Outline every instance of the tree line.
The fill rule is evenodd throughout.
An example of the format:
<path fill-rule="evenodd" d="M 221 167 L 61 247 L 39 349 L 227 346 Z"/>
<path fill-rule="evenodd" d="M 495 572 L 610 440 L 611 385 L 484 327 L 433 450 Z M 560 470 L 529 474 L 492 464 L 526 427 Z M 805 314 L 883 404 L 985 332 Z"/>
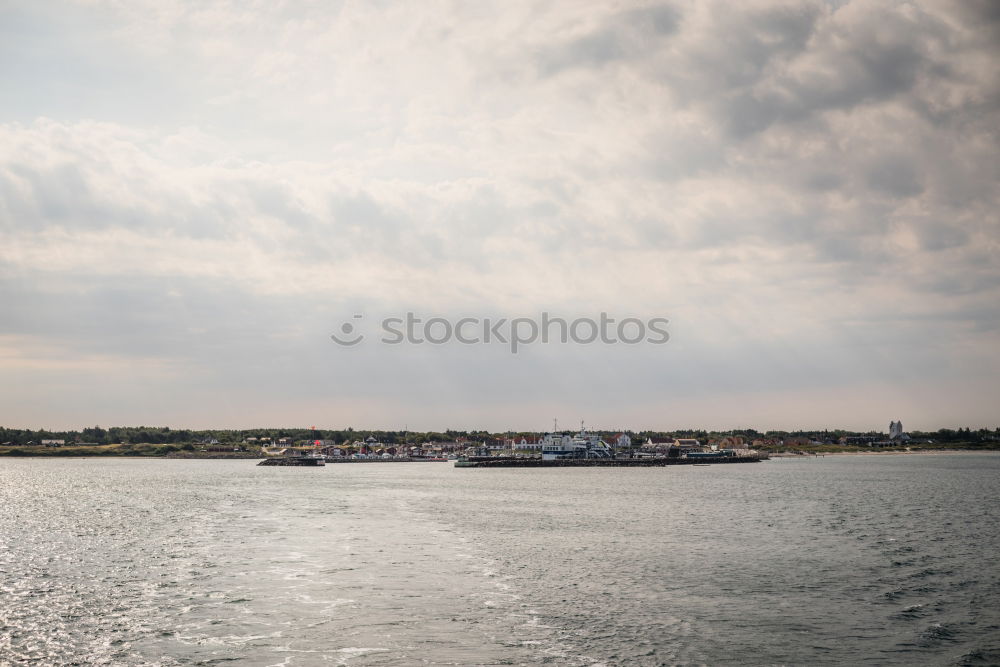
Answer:
<path fill-rule="evenodd" d="M 409 431 L 337 429 L 285 428 L 260 428 L 235 430 L 217 429 L 200 430 L 142 426 L 117 426 L 106 428 L 95 426 L 78 430 L 18 429 L 0 427 L 0 446 L 16 447 L 41 445 L 43 440 L 64 440 L 66 445 L 152 444 L 159 445 L 176 445 L 214 443 L 236 446 L 254 437 L 257 441 L 274 441 L 285 438 L 294 443 L 316 440 L 332 441 L 338 444 L 373 437 L 381 443 L 392 445 L 410 444 L 415 445 L 461 439 L 480 441 L 538 434 L 530 432 L 510 432 L 492 433 L 482 430 L 454 430 L 418 432 Z M 816 439 L 858 435 L 885 435 L 877 432 L 856 432 L 844 430 L 790 431 L 773 431 L 759 432 L 753 429 L 738 429 L 726 431 L 708 431 L 701 429 L 682 429 L 668 432 L 652 431 L 625 431 L 632 439 L 634 444 L 640 444 L 649 438 L 695 438 L 704 441 L 712 437 L 740 435 L 747 439 L 805 437 Z M 978 443 L 1000 440 L 1000 428 L 993 429 L 961 427 L 957 429 L 943 428 L 933 432 L 911 431 L 910 438 L 932 440 L 937 443 Z"/>

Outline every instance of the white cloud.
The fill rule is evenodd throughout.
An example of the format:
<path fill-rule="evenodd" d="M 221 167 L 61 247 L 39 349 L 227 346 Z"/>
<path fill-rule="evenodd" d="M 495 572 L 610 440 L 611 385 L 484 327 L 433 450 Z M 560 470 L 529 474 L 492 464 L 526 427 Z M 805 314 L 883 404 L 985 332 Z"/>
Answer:
<path fill-rule="evenodd" d="M 852 427 L 851 408 L 870 403 L 875 376 L 938 383 L 946 393 L 964 379 L 985 391 L 976 414 L 989 418 L 987 371 L 996 369 L 1000 275 L 997 269 L 1000 165 L 995 159 L 1000 87 L 995 76 L 997 22 L 984 3 L 809 3 L 516 3 L 436 6 L 286 3 L 247 10 L 240 4 L 87 2 L 67 10 L 82 34 L 66 42 L 69 25 L 54 9 L 19 14 L 18 61 L 37 81 L 0 120 L 0 279 L 7 305 L 0 334 L 61 351 L 54 359 L 143 358 L 200 369 L 199 382 L 258 401 L 240 365 L 302 400 L 296 385 L 362 412 L 336 411 L 336 419 L 359 425 L 381 414 L 407 413 L 412 396 L 384 389 L 387 367 L 415 385 L 433 379 L 442 397 L 417 411 L 430 428 L 460 411 L 495 427 L 514 425 L 537 404 L 573 412 L 600 388 L 622 385 L 602 414 L 628 414 L 637 427 L 677 425 L 653 406 L 688 405 L 680 396 L 717 394 L 719 414 L 735 410 L 749 426 L 755 417 L 739 399 L 770 387 L 829 388 L 844 404 L 835 413 Z M 494 355 L 329 356 L 326 332 L 354 310 L 406 310 L 516 315 L 559 309 L 570 315 L 611 311 L 671 317 L 677 335 L 667 348 L 622 356 L 610 349 L 533 352 L 527 362 Z M 50 413 L 56 404 L 11 402 L 10 424 Z M 182 377 L 163 375 L 160 393 L 170 398 L 192 389 Z M 87 64 L 70 83 L 56 66 L 85 56 Z M 53 386 L 52 375 L 33 375 L 20 365 L 21 380 L 40 389 Z M 479 401 L 458 386 L 488 381 L 495 390 Z M 522 390 L 525 382 L 557 387 L 558 400 Z M 153 112 L 135 93 L 157 89 L 166 91 Z M 65 308 L 86 325 L 71 335 L 58 315 Z M 123 58 L 139 64 L 149 79 L 138 83 L 135 69 L 106 66 Z M 51 93 L 90 84 L 91 94 L 64 99 Z M 288 399 L 269 412 L 275 424 L 293 413 Z M 959 413 L 925 410 L 929 428 Z M 184 401 L 172 398 L 170 415 L 184 416 Z M 285 368 L 248 359 L 287 358 Z M 819 405 L 808 416 L 820 423 L 829 406 Z M 348 402 L 345 381 L 366 400 Z M 236 340 L 220 355 L 212 340 Z"/>

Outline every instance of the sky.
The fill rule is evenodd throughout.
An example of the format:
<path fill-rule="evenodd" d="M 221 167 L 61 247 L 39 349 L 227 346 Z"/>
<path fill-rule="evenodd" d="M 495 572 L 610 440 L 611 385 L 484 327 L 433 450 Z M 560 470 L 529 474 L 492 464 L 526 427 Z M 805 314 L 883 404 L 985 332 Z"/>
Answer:
<path fill-rule="evenodd" d="M 931 2 L 720 1 L 284 2 L 133 0 L 0 1 L 0 425 L 52 429 L 121 425 L 223 428 L 314 425 L 323 428 L 546 430 L 554 423 L 610 429 L 877 429 L 898 418 L 907 430 L 1000 426 L 1000 4 L 986 0 Z M 516 351 L 501 343 L 385 344 L 378 336 L 383 318 L 432 318 L 628 318 L 669 320 L 667 343 L 535 342 Z M 361 344 L 337 345 L 346 324 Z"/>

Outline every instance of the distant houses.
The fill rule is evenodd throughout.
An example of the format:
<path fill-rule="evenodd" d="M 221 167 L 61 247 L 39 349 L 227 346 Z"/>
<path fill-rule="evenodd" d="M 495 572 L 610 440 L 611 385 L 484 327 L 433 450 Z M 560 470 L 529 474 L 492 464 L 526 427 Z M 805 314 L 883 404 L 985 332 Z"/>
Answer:
<path fill-rule="evenodd" d="M 372 459 L 431 459 L 444 458 L 451 454 L 464 453 L 470 443 L 464 440 L 444 441 L 433 441 L 413 444 L 405 442 L 401 444 L 384 443 L 374 436 L 368 436 L 367 438 L 348 441 L 339 444 L 329 440 L 309 441 L 309 447 L 319 448 L 326 456 L 335 458 Z"/>
<path fill-rule="evenodd" d="M 838 443 L 843 445 L 854 446 L 869 446 L 876 441 L 881 440 L 879 436 L 872 434 L 866 434 L 868 435 L 852 436 L 844 436 L 838 439 Z"/>
<path fill-rule="evenodd" d="M 618 433 L 609 437 L 607 441 L 612 447 L 619 449 L 627 449 L 632 447 L 632 439 L 627 433 Z"/>
<path fill-rule="evenodd" d="M 697 439 L 689 438 L 662 438 L 648 437 L 642 448 L 645 451 L 661 453 L 667 453 L 672 447 L 686 451 L 702 450 L 702 445 Z"/>
<path fill-rule="evenodd" d="M 507 448 L 511 450 L 541 451 L 541 443 L 542 437 L 537 435 L 521 435 L 512 437 L 507 440 Z"/>
<path fill-rule="evenodd" d="M 902 421 L 894 420 L 890 421 L 888 439 L 883 433 L 871 432 L 861 435 L 848 435 L 840 437 L 837 441 L 840 445 L 851 446 L 876 447 L 880 448 L 889 447 L 896 447 L 901 445 L 908 444 L 911 440 L 910 436 L 903 431 Z"/>
<path fill-rule="evenodd" d="M 641 450 L 648 452 L 658 452 L 665 453 L 673 444 L 675 440 L 674 438 L 655 437 L 648 437 L 642 446 Z"/>
<path fill-rule="evenodd" d="M 70 432 L 2 430 L 3 447 L 34 446 L 38 447 L 97 446 L 118 442 L 168 444 L 212 452 L 261 451 L 268 455 L 286 451 L 318 450 L 331 457 L 440 459 L 458 455 L 483 456 L 540 456 L 547 446 L 564 446 L 583 436 L 599 441 L 603 449 L 627 458 L 647 456 L 676 455 L 707 450 L 811 450 L 829 446 L 897 448 L 941 442 L 981 443 L 1000 439 L 1000 430 L 941 429 L 935 434 L 915 432 L 912 437 L 905 432 L 901 420 L 894 419 L 889 422 L 888 433 L 873 430 L 866 433 L 832 430 L 759 432 L 749 429 L 726 431 L 683 430 L 672 434 L 647 431 L 640 434 L 619 429 L 605 431 L 573 430 L 556 430 L 551 432 L 489 433 L 483 430 L 432 432 L 380 431 L 357 433 L 350 429 L 336 431 L 309 429 L 254 430 L 241 432 L 223 431 L 173 431 L 167 428 L 115 428 L 108 430 L 84 429 L 84 433 Z M 97 434 L 99 442 L 82 442 Z M 927 435 L 941 436 L 932 440 Z"/>

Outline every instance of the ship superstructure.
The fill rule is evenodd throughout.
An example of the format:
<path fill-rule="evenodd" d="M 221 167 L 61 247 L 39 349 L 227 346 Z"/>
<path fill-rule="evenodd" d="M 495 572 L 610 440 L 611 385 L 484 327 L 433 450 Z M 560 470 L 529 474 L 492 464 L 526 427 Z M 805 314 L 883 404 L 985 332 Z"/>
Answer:
<path fill-rule="evenodd" d="M 546 434 L 541 441 L 542 460 L 581 459 L 614 458 L 613 448 L 603 441 L 599 434 L 588 432 L 581 421 L 581 430 L 575 435 L 556 432 Z"/>

